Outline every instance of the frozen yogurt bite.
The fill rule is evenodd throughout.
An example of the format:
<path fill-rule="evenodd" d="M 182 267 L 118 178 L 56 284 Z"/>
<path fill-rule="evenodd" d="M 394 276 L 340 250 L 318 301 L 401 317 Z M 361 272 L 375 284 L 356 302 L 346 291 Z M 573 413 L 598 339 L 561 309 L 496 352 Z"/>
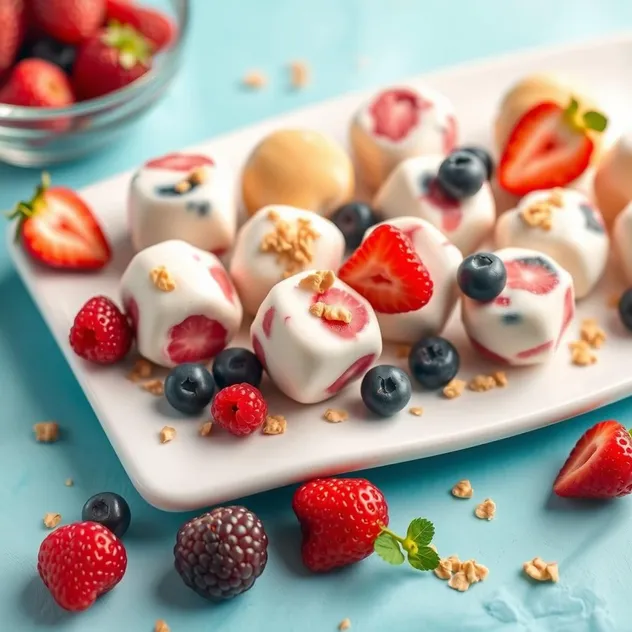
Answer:
<path fill-rule="evenodd" d="M 615 251 L 625 279 L 628 284 L 632 285 L 632 201 L 617 215 L 613 229 L 613 240 Z"/>

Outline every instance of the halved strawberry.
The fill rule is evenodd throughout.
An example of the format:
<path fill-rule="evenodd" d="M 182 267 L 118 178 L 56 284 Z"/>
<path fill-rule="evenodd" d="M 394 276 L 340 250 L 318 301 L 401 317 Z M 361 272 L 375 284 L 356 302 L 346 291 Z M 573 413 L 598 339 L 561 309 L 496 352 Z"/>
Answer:
<path fill-rule="evenodd" d="M 542 295 L 547 294 L 555 289 L 559 283 L 559 277 L 555 269 L 542 257 L 535 256 L 521 258 L 505 262 L 505 266 L 507 274 L 507 287 L 511 289 L 523 290 L 538 295 Z"/>
<path fill-rule="evenodd" d="M 373 118 L 373 133 L 378 136 L 383 136 L 394 142 L 398 142 L 402 140 L 419 124 L 422 112 L 432 107 L 432 103 L 424 99 L 414 91 L 404 88 L 397 88 L 381 92 L 369 107 L 369 112 Z"/>
<path fill-rule="evenodd" d="M 532 191 L 565 186 L 580 176 L 587 168 L 593 155 L 594 144 L 589 132 L 603 133 L 607 126 L 607 118 L 599 112 L 589 111 L 579 117 L 579 104 L 574 98 L 566 109 L 553 102 L 544 102 L 537 105 L 523 115 L 514 128 L 508 140 L 498 167 L 498 180 L 502 188 L 515 195 L 524 195 Z"/>
<path fill-rule="evenodd" d="M 558 496 L 582 498 L 614 498 L 632 493 L 632 437 L 624 426 L 612 419 L 598 423 L 586 431 L 576 444 L 554 482 L 553 490 Z"/>
<path fill-rule="evenodd" d="M 384 313 L 402 313 L 418 310 L 428 303 L 433 294 L 433 284 L 428 272 L 406 236 L 398 228 L 385 224 L 376 228 L 362 243 L 339 270 L 338 277 L 367 299 L 376 311 Z"/>
<path fill-rule="evenodd" d="M 145 165 L 146 168 L 163 169 L 167 170 L 187 172 L 197 167 L 210 166 L 214 165 L 213 160 L 207 156 L 194 154 L 172 153 L 148 161 Z"/>
<path fill-rule="evenodd" d="M 50 187 L 50 180 L 47 174 L 43 174 L 41 184 L 37 187 L 31 200 L 18 203 L 10 218 L 17 219 L 16 240 L 21 241 L 25 249 L 32 258 L 51 267 L 67 269 L 86 270 L 100 269 L 108 263 L 111 257 L 111 249 L 101 229 L 87 204 L 72 190 L 62 187 Z"/>
<path fill-rule="evenodd" d="M 348 292 L 337 288 L 331 288 L 325 292 L 313 295 L 312 303 L 322 302 L 328 305 L 346 308 L 351 312 L 351 321 L 347 323 L 340 321 L 332 321 L 324 319 L 320 319 L 321 323 L 330 331 L 341 338 L 348 339 L 352 339 L 365 328 L 369 321 L 369 316 L 364 305 Z"/>
<path fill-rule="evenodd" d="M 226 347 L 227 341 L 227 331 L 223 325 L 217 321 L 208 318 L 202 315 L 193 315 L 178 324 L 173 326 L 169 332 L 169 341 L 166 351 L 169 360 L 175 364 L 190 362 L 205 362 L 211 359 Z"/>

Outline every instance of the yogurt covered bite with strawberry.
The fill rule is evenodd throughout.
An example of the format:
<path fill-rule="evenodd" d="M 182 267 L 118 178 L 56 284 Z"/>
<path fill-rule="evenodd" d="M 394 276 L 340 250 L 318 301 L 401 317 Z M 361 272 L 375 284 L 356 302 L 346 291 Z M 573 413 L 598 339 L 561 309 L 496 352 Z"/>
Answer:
<path fill-rule="evenodd" d="M 236 209 L 232 189 L 224 171 L 211 156 L 200 154 L 174 153 L 150 160 L 137 171 L 130 184 L 128 199 L 129 220 L 132 242 L 137 251 L 170 239 L 179 239 L 220 256 L 232 246 L 236 231 Z"/>
<path fill-rule="evenodd" d="M 463 292 L 462 315 L 463 324 L 473 346 L 482 356 L 497 363 L 515 365 L 528 365 L 542 363 L 550 359 L 558 348 L 561 339 L 573 318 L 575 308 L 573 284 L 571 275 L 550 257 L 536 250 L 520 248 L 505 248 L 492 253 L 479 253 L 465 259 L 459 271 L 459 283 Z M 485 283 L 498 284 L 500 278 L 503 282 L 489 295 L 484 295 Z M 498 267 L 503 269 L 502 274 L 496 274 Z"/>
<path fill-rule="evenodd" d="M 169 240 L 143 250 L 133 258 L 122 277 L 120 287 L 123 305 L 135 331 L 139 354 L 151 361 L 168 368 L 187 362 L 206 362 L 223 350 L 238 331 L 242 321 L 242 306 L 228 274 L 217 257 L 180 240 Z"/>
<path fill-rule="evenodd" d="M 473 252 L 491 231 L 496 217 L 495 202 L 488 182 L 490 166 L 471 150 L 457 150 L 446 157 L 439 155 L 421 156 L 407 159 L 399 164 L 381 188 L 374 199 L 373 204 L 381 217 L 388 220 L 404 216 L 418 217 L 434 225 L 465 254 Z"/>
<path fill-rule="evenodd" d="M 522 199 L 516 208 L 501 214 L 495 228 L 496 245 L 500 248 L 513 247 L 532 248 L 552 257 L 572 275 L 576 298 L 582 298 L 590 293 L 604 273 L 609 253 L 609 240 L 601 214 L 583 193 L 568 189 L 554 189 L 543 191 L 533 192 Z"/>
<path fill-rule="evenodd" d="M 349 384 L 361 378 L 381 355 L 382 341 L 377 318 L 369 302 L 330 271 L 301 272 L 276 284 L 261 305 L 250 329 L 252 346 L 257 356 L 278 388 L 291 399 L 304 404 L 316 403 L 331 398 Z"/>
<path fill-rule="evenodd" d="M 363 104 L 353 119 L 350 133 L 353 156 L 361 180 L 372 193 L 381 185 L 395 167 L 404 159 L 425 154 L 448 154 L 455 148 L 458 134 L 457 122 L 453 106 L 445 96 L 426 86 L 417 89 L 409 86 L 396 86 L 382 91 Z"/>

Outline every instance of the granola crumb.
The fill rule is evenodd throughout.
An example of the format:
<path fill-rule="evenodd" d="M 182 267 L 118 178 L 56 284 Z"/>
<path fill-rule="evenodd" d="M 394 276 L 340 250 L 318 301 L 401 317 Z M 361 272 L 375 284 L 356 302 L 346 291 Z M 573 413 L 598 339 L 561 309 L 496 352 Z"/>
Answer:
<path fill-rule="evenodd" d="M 559 581 L 559 568 L 557 562 L 544 562 L 540 557 L 535 557 L 530 561 L 523 563 L 523 569 L 526 575 L 537 581 L 544 582 L 548 581 L 556 583 Z"/>
<path fill-rule="evenodd" d="M 164 426 L 161 430 L 159 434 L 160 442 L 164 444 L 171 442 L 175 438 L 176 434 L 175 428 L 168 426 Z"/>
<path fill-rule="evenodd" d="M 445 559 L 450 565 L 451 571 L 453 572 L 457 572 L 461 570 L 462 564 L 462 563 L 457 555 L 452 555 Z"/>
<path fill-rule="evenodd" d="M 36 442 L 51 443 L 56 442 L 59 438 L 59 425 L 55 422 L 41 422 L 34 425 L 33 428 L 35 435 Z"/>
<path fill-rule="evenodd" d="M 496 509 L 496 505 L 492 499 L 488 498 L 484 500 L 484 501 L 477 505 L 474 512 L 477 518 L 484 520 L 491 521 L 495 517 Z"/>
<path fill-rule="evenodd" d="M 450 562 L 446 559 L 440 559 L 439 566 L 433 570 L 435 574 L 439 579 L 445 580 L 449 580 L 452 576 L 452 570 Z"/>
<path fill-rule="evenodd" d="M 563 207 L 563 196 L 560 190 L 554 189 L 546 199 L 536 201 L 522 209 L 520 213 L 520 217 L 524 224 L 532 228 L 539 228 L 545 231 L 551 230 L 554 210 Z"/>
<path fill-rule="evenodd" d="M 253 70 L 246 72 L 242 78 L 242 85 L 247 88 L 254 90 L 258 90 L 267 86 L 268 80 L 267 76 L 262 72 L 258 70 Z"/>
<path fill-rule="evenodd" d="M 485 580 L 489 573 L 489 569 L 485 566 L 472 559 L 462 563 L 461 569 L 465 573 L 467 581 L 471 584 Z"/>
<path fill-rule="evenodd" d="M 151 377 L 153 371 L 153 367 L 152 363 L 147 360 L 143 358 L 139 358 L 135 363 L 131 370 L 128 374 L 127 379 L 133 382 L 138 382 L 144 379 L 147 379 Z"/>
<path fill-rule="evenodd" d="M 349 618 L 344 618 L 346 619 L 342 620 L 338 626 L 338 630 L 343 631 L 349 630 L 351 627 L 351 622 Z"/>
<path fill-rule="evenodd" d="M 621 293 L 616 293 L 612 292 L 607 298 L 607 305 L 608 307 L 613 309 L 618 308 L 620 301 L 621 297 Z"/>
<path fill-rule="evenodd" d="M 470 586 L 470 584 L 467 579 L 466 574 L 462 571 L 458 571 L 449 579 L 448 584 L 449 587 L 460 592 L 464 592 L 468 590 Z"/>
<path fill-rule="evenodd" d="M 403 345 L 398 345 L 396 348 L 396 357 L 401 359 L 405 359 L 409 357 L 412 346 L 410 345 L 405 345 L 401 344 Z"/>
<path fill-rule="evenodd" d="M 348 420 L 349 416 L 348 411 L 341 409 L 337 409 L 327 408 L 323 415 L 324 420 L 330 423 L 339 423 Z"/>
<path fill-rule="evenodd" d="M 155 624 L 154 632 L 171 632 L 170 628 L 164 620 L 157 620 Z"/>
<path fill-rule="evenodd" d="M 462 499 L 467 499 L 472 498 L 473 494 L 473 489 L 469 480 L 467 479 L 463 479 L 456 483 L 453 487 L 451 491 L 452 495 L 457 498 Z"/>
<path fill-rule="evenodd" d="M 174 290 L 176 286 L 173 278 L 165 266 L 157 266 L 150 271 L 150 279 L 156 288 L 163 292 L 170 292 Z"/>
<path fill-rule="evenodd" d="M 263 426 L 262 430 L 263 434 L 270 435 L 279 435 L 285 433 L 287 426 L 287 422 L 286 418 L 282 415 L 268 415 Z"/>
<path fill-rule="evenodd" d="M 409 413 L 414 416 L 418 417 L 423 415 L 423 408 L 421 407 L 412 407 L 409 409 Z"/>
<path fill-rule="evenodd" d="M 72 478 L 67 478 L 64 483 L 66 487 L 72 487 L 74 484 L 74 482 Z"/>
<path fill-rule="evenodd" d="M 304 277 L 299 281 L 298 288 L 303 289 L 320 294 L 325 292 L 333 286 L 335 281 L 335 273 L 331 270 L 320 270 L 312 272 Z"/>
<path fill-rule="evenodd" d="M 43 518 L 43 522 L 44 526 L 48 529 L 53 529 L 57 527 L 61 522 L 62 518 L 61 514 L 57 513 L 46 513 Z"/>
<path fill-rule="evenodd" d="M 154 379 L 142 383 L 141 388 L 147 392 L 155 396 L 162 396 L 164 393 L 164 382 L 160 379 Z"/>
<path fill-rule="evenodd" d="M 504 371 L 497 371 L 490 376 L 494 379 L 496 386 L 501 387 L 505 387 L 508 383 L 508 379 Z"/>
<path fill-rule="evenodd" d="M 474 392 L 485 392 L 495 388 L 497 385 L 496 379 L 493 376 L 480 374 L 474 377 L 468 384 L 468 389 Z"/>
<path fill-rule="evenodd" d="M 596 319 L 589 318 L 583 320 L 581 324 L 580 335 L 581 340 L 586 342 L 594 349 L 600 349 L 606 340 L 606 333 L 598 324 Z"/>
<path fill-rule="evenodd" d="M 208 170 L 203 166 L 199 166 L 193 168 L 189 173 L 187 178 L 190 184 L 195 185 L 199 185 L 204 183 L 208 180 L 209 176 Z"/>
<path fill-rule="evenodd" d="M 302 61 L 294 61 L 289 64 L 290 76 L 290 81 L 293 88 L 300 89 L 308 85 L 310 78 L 310 69 L 306 62 Z"/>
<path fill-rule="evenodd" d="M 577 366 L 589 366 L 597 362 L 597 357 L 591 349 L 589 343 L 584 340 L 569 342 L 569 347 L 571 351 L 571 362 Z"/>
<path fill-rule="evenodd" d="M 210 435 L 212 433 L 213 423 L 214 422 L 208 421 L 206 422 L 200 426 L 199 431 L 200 436 L 206 437 Z"/>
<path fill-rule="evenodd" d="M 350 323 L 352 319 L 352 314 L 349 309 L 341 306 L 333 305 L 318 301 L 310 306 L 309 311 L 312 315 L 325 320 L 332 321 L 342 322 L 346 324 Z"/>
<path fill-rule="evenodd" d="M 461 396 L 463 393 L 467 383 L 463 380 L 457 379 L 455 378 L 448 383 L 444 388 L 442 392 L 444 397 L 448 399 L 453 399 Z"/>

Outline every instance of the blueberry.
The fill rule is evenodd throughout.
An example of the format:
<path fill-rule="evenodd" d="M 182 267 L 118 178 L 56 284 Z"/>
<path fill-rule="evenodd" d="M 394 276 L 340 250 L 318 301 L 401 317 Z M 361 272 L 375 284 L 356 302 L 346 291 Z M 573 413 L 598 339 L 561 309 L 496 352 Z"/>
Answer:
<path fill-rule="evenodd" d="M 202 364 L 184 363 L 172 369 L 165 380 L 164 389 L 166 398 L 173 408 L 185 414 L 195 415 L 201 412 L 210 402 L 216 390 L 215 383 L 209 371 Z"/>
<path fill-rule="evenodd" d="M 494 164 L 493 160 L 489 151 L 482 147 L 478 146 L 468 146 L 466 147 L 458 148 L 462 151 L 468 152 L 473 154 L 479 158 L 484 164 L 486 169 L 487 177 L 487 181 L 491 180 L 494 172 Z"/>
<path fill-rule="evenodd" d="M 460 367 L 460 359 L 458 351 L 450 341 L 438 336 L 429 336 L 418 341 L 411 349 L 409 356 L 409 367 L 414 378 L 425 388 L 431 390 L 441 388 L 450 382 L 457 374 Z"/>
<path fill-rule="evenodd" d="M 109 492 L 104 492 L 92 496 L 85 504 L 82 510 L 82 520 L 95 522 L 104 526 L 120 538 L 127 532 L 131 521 L 131 513 L 128 503 L 120 495 Z"/>
<path fill-rule="evenodd" d="M 476 301 L 485 302 L 491 301 L 501 294 L 506 284 L 507 274 L 505 266 L 501 259 L 492 253 L 481 252 L 469 256 L 464 259 L 457 270 L 457 282 L 463 294 Z"/>
<path fill-rule="evenodd" d="M 345 239 L 347 250 L 355 250 L 361 244 L 365 231 L 377 223 L 378 219 L 374 211 L 369 205 L 359 202 L 351 202 L 338 208 L 331 217 L 331 221 L 338 227 L 343 234 Z"/>
<path fill-rule="evenodd" d="M 455 199 L 463 199 L 475 195 L 482 187 L 487 177 L 487 170 L 485 165 L 479 157 L 468 151 L 457 150 L 446 157 L 438 168 L 437 179 L 438 183 L 447 195 Z"/>
<path fill-rule="evenodd" d="M 218 388 L 222 389 L 235 384 L 246 383 L 258 388 L 262 380 L 263 366 L 254 353 L 247 349 L 243 348 L 226 348 L 215 357 L 212 369 L 215 382 Z"/>
<path fill-rule="evenodd" d="M 620 318 L 623 324 L 628 330 L 632 331 L 632 287 L 623 293 L 619 301 L 618 310 Z"/>
<path fill-rule="evenodd" d="M 46 37 L 39 39 L 28 45 L 22 50 L 20 58 L 39 58 L 55 64 L 67 73 L 71 73 L 76 55 L 76 51 L 75 47 L 63 43 L 51 38 Z"/>
<path fill-rule="evenodd" d="M 369 370 L 365 375 L 361 384 L 361 396 L 364 403 L 371 412 L 384 417 L 392 416 L 405 407 L 410 400 L 412 390 L 408 375 L 397 367 L 389 365 L 378 365 Z"/>

